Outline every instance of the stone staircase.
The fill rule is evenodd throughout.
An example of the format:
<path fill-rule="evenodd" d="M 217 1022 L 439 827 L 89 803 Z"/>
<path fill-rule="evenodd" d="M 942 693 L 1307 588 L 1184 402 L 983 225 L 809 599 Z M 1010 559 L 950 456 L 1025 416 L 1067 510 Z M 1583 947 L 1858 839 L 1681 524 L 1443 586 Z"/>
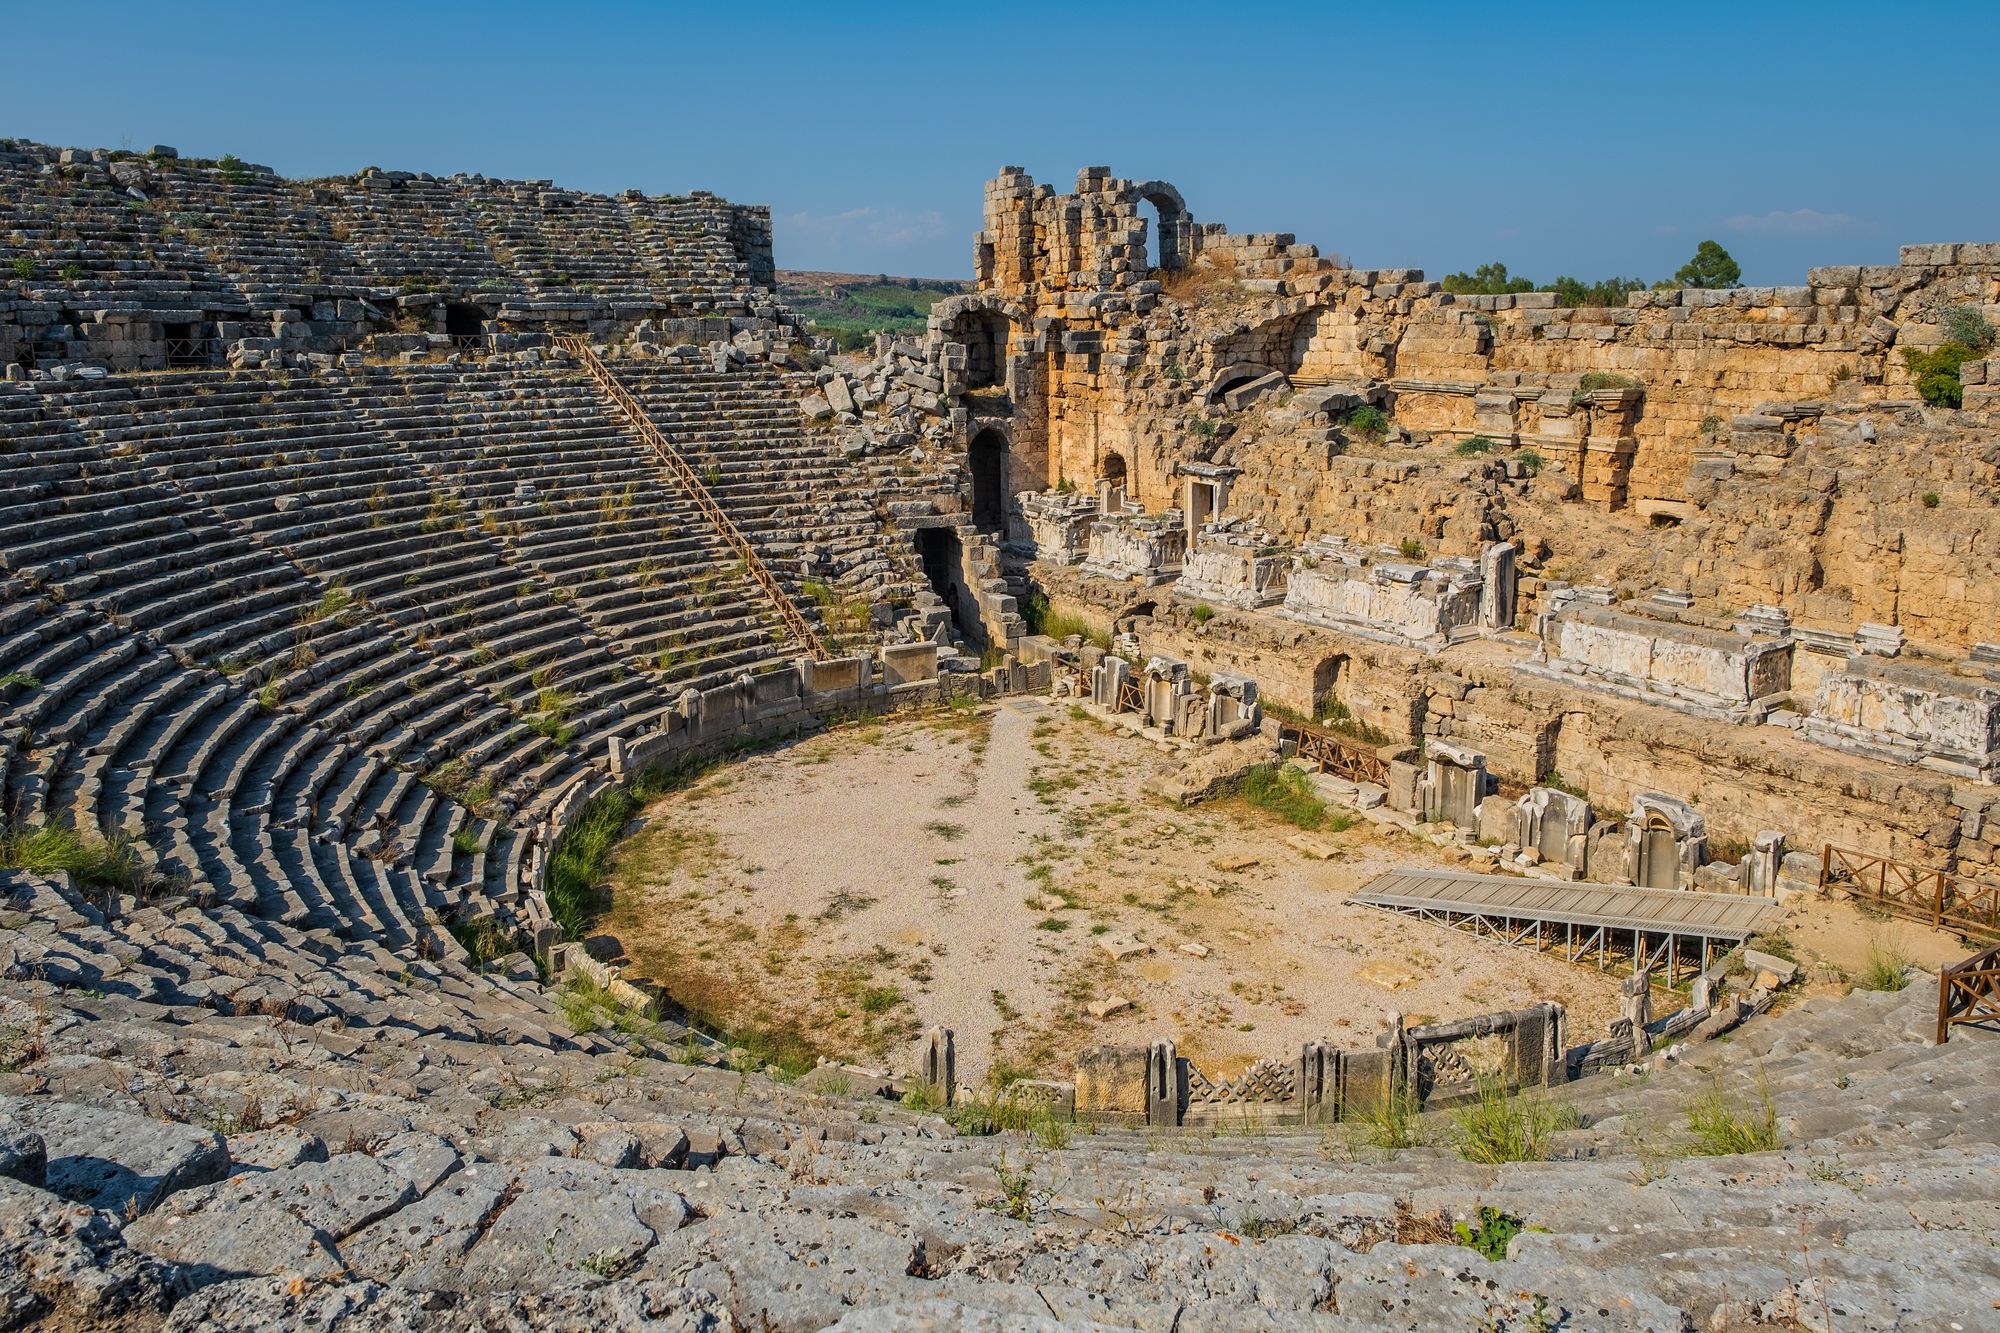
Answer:
<path fill-rule="evenodd" d="M 804 607 L 817 606 L 817 619 L 839 650 L 855 651 L 873 639 L 875 627 L 864 620 L 827 624 L 834 604 L 858 601 L 900 607 L 910 605 L 925 584 L 906 536 L 897 536 L 873 487 L 831 439 L 810 431 L 800 421 L 797 399 L 810 388 L 810 380 L 757 362 L 719 369 L 705 358 L 674 357 L 662 359 L 621 359 L 613 363 L 618 378 L 644 407 L 651 420 L 702 476 L 709 492 L 760 553 L 794 600 Z"/>
<path fill-rule="evenodd" d="M 572 1327 L 640 1308 L 685 1327 L 1302 1328 L 1970 1328 L 1986 1326 L 2000 1267 L 1990 1243 L 2000 1200 L 1991 1036 L 1928 1049 L 1912 1033 L 1922 997 L 1859 995 L 1785 1014 L 1641 1080 L 1600 1077 L 1569 1089 L 1594 1118 L 1549 1162 L 1478 1166 L 1440 1148 L 1380 1151 L 1346 1132 L 1176 1133 L 1111 1129 L 973 1138 L 879 1100 L 815 1094 L 753 1074 L 673 1061 L 673 1030 L 576 1035 L 536 989 L 212 908 L 124 903 L 109 917 L 52 882 L 11 876 L 0 891 L 0 1178 L 0 1265 L 47 1314 L 183 1328 L 291 1325 L 340 1318 L 342 1328 L 400 1327 L 395 1310 L 413 1300 L 456 1326 Z M 1668 1116 L 1688 1087 L 1763 1064 L 1786 1134 L 1783 1150 L 1730 1158 L 1650 1157 L 1621 1150 L 1616 1121 L 1647 1105 Z M 1817 1125 L 1812 1074 L 1780 1065 L 1811 1050 L 1873 1105 L 1884 1130 Z M 1948 1118 L 1899 1115 L 1943 1087 L 1964 1103 Z M 1496 1258 L 1457 1243 L 1457 1221 Z"/>
<path fill-rule="evenodd" d="M 203 897 L 301 928 L 331 928 L 414 956 L 458 956 L 444 923 L 495 912 L 518 919 L 546 814 L 574 785 L 605 782 L 609 741 L 653 731 L 681 693 L 784 667 L 791 657 L 751 581 L 644 450 L 609 419 L 595 389 L 572 369 L 374 368 L 319 375 L 190 373 L 0 388 L 0 423 L 11 448 L 0 473 L 0 711 L 0 808 L 12 829 L 60 822 L 133 840 L 155 877 L 198 887 Z"/>

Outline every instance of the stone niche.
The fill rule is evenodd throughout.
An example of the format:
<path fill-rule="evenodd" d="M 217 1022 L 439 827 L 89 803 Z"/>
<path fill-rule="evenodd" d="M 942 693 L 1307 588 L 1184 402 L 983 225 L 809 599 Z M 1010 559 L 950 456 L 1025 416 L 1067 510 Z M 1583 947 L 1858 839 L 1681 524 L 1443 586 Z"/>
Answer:
<path fill-rule="evenodd" d="M 1187 549 L 1187 536 L 1179 510 L 1168 510 L 1159 514 L 1116 514 L 1099 516 L 1090 526 L 1084 572 L 1100 577 L 1137 582 L 1148 587 L 1173 582 L 1181 573 Z"/>
<path fill-rule="evenodd" d="M 1513 841 L 1524 848 L 1533 849 L 1544 864 L 1565 866 L 1573 878 L 1583 875 L 1587 862 L 1587 835 L 1593 822 L 1590 803 L 1582 797 L 1551 788 L 1537 786 L 1520 798 L 1513 806 Z"/>
<path fill-rule="evenodd" d="M 1696 874 L 1707 860 L 1707 843 L 1704 817 L 1685 802 L 1658 792 L 1637 792 L 1626 829 L 1627 861 L 1632 881 L 1641 888 L 1686 889 L 1694 887 Z"/>
<path fill-rule="evenodd" d="M 1097 498 L 1078 493 L 1050 490 L 1045 492 L 1025 492 L 1018 497 L 1018 506 L 1028 542 L 1033 548 L 1033 558 L 1064 565 L 1075 565 L 1087 558 L 1091 527 L 1101 515 Z"/>
<path fill-rule="evenodd" d="M 1825 673 L 1816 686 L 1811 714 L 1800 721 L 1800 732 L 1825 744 L 1872 757 L 1911 763 L 1982 782 L 2000 780 L 2000 689 L 1992 678 L 1969 678 L 1917 662 L 1858 653 L 1850 657 L 1842 670 Z"/>
<path fill-rule="evenodd" d="M 1387 642 L 1433 648 L 1511 627 L 1513 616 L 1513 547 L 1495 542 L 1479 559 L 1440 557 L 1423 564 L 1397 558 L 1387 548 L 1370 548 L 1335 537 L 1320 537 L 1304 546 L 1294 557 L 1281 613 L 1289 617 Z"/>
<path fill-rule="evenodd" d="M 1533 661 L 1520 669 L 1714 719 L 1736 722 L 1760 721 L 1778 704 L 1789 687 L 1793 639 L 1726 631 L 1638 615 L 1583 601 L 1574 601 L 1540 618 L 1540 645 Z"/>
<path fill-rule="evenodd" d="M 1209 525 L 1196 535 L 1186 558 L 1174 592 L 1189 600 L 1247 610 L 1276 604 L 1284 599 L 1290 559 L 1288 549 L 1270 542 L 1265 534 L 1234 523 Z"/>
<path fill-rule="evenodd" d="M 1425 750 L 1425 774 L 1418 784 L 1417 801 L 1425 819 L 1472 830 L 1477 830 L 1479 806 L 1486 795 L 1488 783 L 1485 756 L 1477 752 L 1432 738 Z"/>

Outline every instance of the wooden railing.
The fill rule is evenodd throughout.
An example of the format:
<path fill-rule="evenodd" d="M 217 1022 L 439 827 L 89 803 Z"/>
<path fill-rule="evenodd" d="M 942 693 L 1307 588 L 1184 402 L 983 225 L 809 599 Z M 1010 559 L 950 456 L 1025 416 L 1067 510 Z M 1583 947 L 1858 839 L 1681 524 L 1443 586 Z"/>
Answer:
<path fill-rule="evenodd" d="M 1973 880 L 1944 871 L 1929 869 L 1828 843 L 1823 849 L 1820 890 L 1838 889 L 1893 914 L 1967 934 L 2000 937 L 2000 884 Z"/>
<path fill-rule="evenodd" d="M 690 463 L 655 425 L 643 405 L 627 389 L 582 336 L 567 335 L 557 338 L 559 345 L 577 357 L 588 373 L 625 416 L 631 428 L 651 446 L 669 472 L 689 492 L 704 515 L 725 539 L 774 605 L 788 633 L 806 647 L 815 661 L 828 661 L 831 656 L 819 636 L 731 518 L 722 509 Z"/>
<path fill-rule="evenodd" d="M 1286 721 L 1280 724 L 1280 739 L 1293 741 L 1299 758 L 1315 764 L 1320 772 L 1329 773 L 1355 783 L 1367 782 L 1387 786 L 1388 766 L 1371 747 L 1308 724 Z"/>
<path fill-rule="evenodd" d="M 1951 1028 L 1957 1024 L 2000 1022 L 2000 945 L 1940 969 L 1939 1000 L 1936 1042 L 1943 1045 L 1949 1038 Z"/>

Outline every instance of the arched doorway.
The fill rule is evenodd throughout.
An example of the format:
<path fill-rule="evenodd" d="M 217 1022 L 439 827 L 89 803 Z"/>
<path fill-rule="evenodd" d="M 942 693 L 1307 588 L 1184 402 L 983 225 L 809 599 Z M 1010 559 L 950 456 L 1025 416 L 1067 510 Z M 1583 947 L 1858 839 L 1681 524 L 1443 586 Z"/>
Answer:
<path fill-rule="evenodd" d="M 1008 460 L 1008 441 L 997 429 L 986 428 L 971 441 L 968 460 L 972 483 L 972 514 L 975 527 L 982 531 L 1002 533 L 1005 527 Z"/>
<path fill-rule="evenodd" d="M 1101 463 L 1100 479 L 1101 511 L 1110 514 L 1122 509 L 1128 494 L 1127 465 L 1123 455 L 1115 451 L 1105 453 Z"/>
<path fill-rule="evenodd" d="M 1142 219 L 1146 222 L 1146 258 L 1149 268 L 1157 273 L 1183 268 L 1190 259 L 1192 226 L 1183 201 L 1175 187 L 1161 181 L 1152 181 L 1136 187 Z"/>
<path fill-rule="evenodd" d="M 477 345 L 483 339 L 483 326 L 487 316 L 483 309 L 474 305 L 452 303 L 445 306 L 445 331 L 455 345 L 462 347 Z"/>

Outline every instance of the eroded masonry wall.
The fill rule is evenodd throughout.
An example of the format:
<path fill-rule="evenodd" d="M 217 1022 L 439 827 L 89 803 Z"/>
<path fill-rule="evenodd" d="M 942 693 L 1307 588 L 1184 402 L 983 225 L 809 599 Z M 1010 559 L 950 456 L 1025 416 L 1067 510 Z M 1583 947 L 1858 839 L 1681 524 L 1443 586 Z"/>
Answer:
<path fill-rule="evenodd" d="M 1252 613 L 1224 611 L 1198 622 L 1189 606 L 1067 571 L 1041 570 L 1058 609 L 1108 620 L 1137 635 L 1140 658 L 1160 654 L 1183 660 L 1198 674 L 1254 673 L 1265 701 L 1316 716 L 1342 710 L 1358 732 L 1371 728 L 1383 742 L 1444 741 L 1484 753 L 1490 771 L 1512 790 L 1555 775 L 1586 792 L 1596 809 L 1617 817 L 1640 791 L 1669 792 L 1702 810 L 1716 845 L 1750 844 L 1761 829 L 1783 829 L 1794 847 L 1815 851 L 1825 842 L 1865 847 L 1927 865 L 1988 863 L 1992 852 L 1965 829 L 1984 830 L 1995 791 L 1918 769 L 1860 759 L 1773 728 L 1734 727 L 1517 673 L 1507 655 L 1459 647 L 1444 657 Z"/>
<path fill-rule="evenodd" d="M 2000 361 L 1967 363 L 1963 412 L 1938 411 L 1920 401 L 1902 353 L 1943 343 L 1945 310 L 1971 304 L 2000 322 L 2000 244 L 1905 246 L 1896 265 L 1816 267 L 1801 286 L 1634 293 L 1625 307 L 1560 308 L 1553 293 L 1454 297 L 1413 269 L 1354 270 L 1285 234 L 1240 236 L 1195 220 L 1172 187 L 1086 168 L 1066 195 L 1010 167 L 987 186 L 975 301 L 1005 312 L 1012 429 L 1036 443 L 1014 480 L 1021 491 L 1067 483 L 1090 493 L 1098 479 L 1123 471 L 1126 496 L 1153 512 L 1179 503 L 1186 464 L 1220 462 L 1241 468 L 1230 508 L 1290 542 L 1321 533 L 1423 544 L 1434 553 L 1473 554 L 1487 540 L 1518 540 L 1533 578 L 1678 586 L 1724 615 L 1756 602 L 1782 606 L 1804 625 L 1848 629 L 1865 620 L 1902 626 L 1916 644 L 1954 652 L 2000 638 L 2000 462 L 1988 443 L 2000 403 Z M 1337 427 L 1344 409 L 1366 401 L 1386 411 L 1396 441 L 1373 449 Z M 1536 461 L 1540 477 L 1437 449 L 1476 435 Z M 1254 383 L 1273 374 L 1283 391 L 1259 399 Z M 933 335 L 950 340 L 961 332 L 934 319 Z"/>

